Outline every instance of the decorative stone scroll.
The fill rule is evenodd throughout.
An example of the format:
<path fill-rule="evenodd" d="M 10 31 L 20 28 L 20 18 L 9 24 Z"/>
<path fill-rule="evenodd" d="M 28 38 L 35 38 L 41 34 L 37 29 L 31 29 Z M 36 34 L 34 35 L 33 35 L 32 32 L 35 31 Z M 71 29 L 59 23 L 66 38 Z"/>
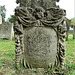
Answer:
<path fill-rule="evenodd" d="M 15 1 L 21 5 L 15 9 L 16 20 L 15 25 L 15 45 L 16 49 L 15 50 L 16 58 L 16 62 L 17 66 L 19 66 L 20 68 L 21 64 L 24 68 L 43 68 L 47 69 L 53 67 L 62 66 L 62 67 L 64 66 L 65 54 L 65 42 L 66 32 L 65 17 L 66 11 L 62 9 L 61 10 L 59 6 L 56 6 L 56 2 L 59 2 L 59 0 L 17 0 Z"/>

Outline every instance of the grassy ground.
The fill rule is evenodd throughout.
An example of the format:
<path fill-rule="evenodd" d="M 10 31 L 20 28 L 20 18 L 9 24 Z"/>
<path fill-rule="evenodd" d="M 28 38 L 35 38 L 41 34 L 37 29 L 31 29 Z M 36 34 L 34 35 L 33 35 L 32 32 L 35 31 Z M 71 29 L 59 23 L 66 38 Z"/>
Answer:
<path fill-rule="evenodd" d="M 69 35 L 69 39 L 70 40 L 66 41 L 66 57 L 65 61 L 66 61 L 65 65 L 67 66 L 69 71 L 68 71 L 70 75 L 75 75 L 75 39 L 73 39 L 73 35 L 71 34 Z"/>
<path fill-rule="evenodd" d="M 15 42 L 14 41 L 0 40 L 0 75 L 13 75 L 15 71 L 14 68 L 15 70 L 14 66 L 15 62 L 14 64 L 15 58 L 15 48 L 14 44 Z"/>
<path fill-rule="evenodd" d="M 15 75 L 15 48 L 14 43 L 16 42 L 12 41 L 4 40 L 0 40 L 0 75 Z M 64 75 L 75 75 L 75 40 L 71 39 L 73 38 L 72 35 L 69 35 L 69 39 L 70 40 L 66 41 L 66 60 L 65 58 L 66 63 L 65 61 L 66 71 L 64 72 L 68 72 Z"/>

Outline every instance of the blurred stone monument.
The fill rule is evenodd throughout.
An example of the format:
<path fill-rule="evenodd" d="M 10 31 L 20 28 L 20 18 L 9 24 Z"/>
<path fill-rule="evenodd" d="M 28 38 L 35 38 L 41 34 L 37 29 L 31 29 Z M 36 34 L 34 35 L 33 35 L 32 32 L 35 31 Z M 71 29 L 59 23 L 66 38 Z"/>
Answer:
<path fill-rule="evenodd" d="M 0 14 L 0 24 L 2 24 L 2 16 Z"/>
<path fill-rule="evenodd" d="M 3 39 L 12 40 L 13 32 L 13 24 L 9 22 L 2 22 L 4 23 L 0 24 L 0 39 Z"/>
<path fill-rule="evenodd" d="M 42 68 L 46 69 L 59 66 L 63 67 L 64 66 L 65 52 L 65 43 L 66 29 L 65 20 L 64 20 L 66 12 L 65 10 L 59 8 L 61 7 L 57 6 L 56 7 L 56 2 L 59 2 L 59 0 L 17 0 L 16 2 L 20 4 L 20 6 L 15 9 L 16 20 L 15 25 L 15 44 L 16 50 L 15 48 L 16 60 L 16 65 L 20 67 L 21 65 L 25 68 L 27 69 L 28 67 L 28 69 L 33 68 Z"/>
<path fill-rule="evenodd" d="M 73 39 L 75 39 L 75 26 L 73 26 Z"/>
<path fill-rule="evenodd" d="M 1 11 L 1 7 L 0 9 L 0 24 L 2 24 L 2 20 Z"/>

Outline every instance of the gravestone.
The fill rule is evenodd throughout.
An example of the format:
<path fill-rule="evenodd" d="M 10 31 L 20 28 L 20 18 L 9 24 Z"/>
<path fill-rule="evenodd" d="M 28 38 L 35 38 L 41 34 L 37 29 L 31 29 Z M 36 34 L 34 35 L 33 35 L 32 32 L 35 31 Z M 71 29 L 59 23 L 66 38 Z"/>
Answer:
<path fill-rule="evenodd" d="M 2 24 L 2 20 L 1 11 L 1 7 L 0 9 L 0 24 Z"/>
<path fill-rule="evenodd" d="M 2 24 L 2 16 L 0 14 L 0 24 Z"/>
<path fill-rule="evenodd" d="M 59 66 L 63 67 L 64 66 L 65 54 L 65 44 L 66 30 L 65 17 L 66 11 L 62 9 L 61 10 L 59 6 L 56 6 L 56 2 L 59 2 L 59 0 L 17 0 L 16 2 L 20 4 L 20 6 L 15 9 L 16 22 L 15 23 L 15 46 L 16 50 L 15 48 L 16 60 L 16 64 L 19 68 L 22 64 L 23 67 L 27 69 L 34 68 L 42 68 L 46 69 Z"/>
<path fill-rule="evenodd" d="M 75 26 L 73 26 L 73 39 L 75 39 Z"/>
<path fill-rule="evenodd" d="M 4 23 L 0 24 L 0 39 L 3 39 L 12 40 L 13 30 L 13 24 L 9 22 L 2 22 Z"/>

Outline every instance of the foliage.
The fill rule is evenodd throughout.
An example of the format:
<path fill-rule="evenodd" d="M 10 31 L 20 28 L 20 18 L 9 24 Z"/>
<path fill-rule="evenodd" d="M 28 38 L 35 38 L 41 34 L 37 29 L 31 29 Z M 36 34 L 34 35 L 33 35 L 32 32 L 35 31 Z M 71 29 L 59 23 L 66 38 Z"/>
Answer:
<path fill-rule="evenodd" d="M 2 22 L 5 22 L 6 11 L 5 4 L 4 6 L 0 6 L 1 14 L 2 18 Z"/>
<path fill-rule="evenodd" d="M 11 23 L 15 24 L 15 15 L 11 15 L 8 19 L 7 21 L 11 22 Z"/>

